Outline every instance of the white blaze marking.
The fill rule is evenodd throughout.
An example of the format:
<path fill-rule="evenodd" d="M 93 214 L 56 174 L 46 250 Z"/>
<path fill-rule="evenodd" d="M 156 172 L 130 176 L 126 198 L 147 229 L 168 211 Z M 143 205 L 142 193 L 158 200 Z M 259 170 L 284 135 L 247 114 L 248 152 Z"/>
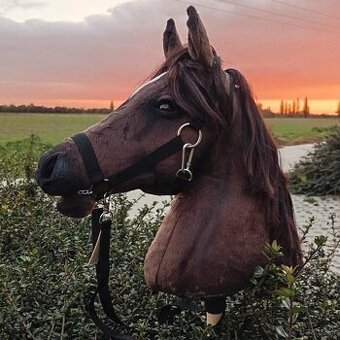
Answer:
<path fill-rule="evenodd" d="M 147 82 L 143 84 L 134 91 L 129 97 L 130 98 L 136 94 L 141 90 L 150 84 L 154 83 L 155 82 L 161 78 L 166 74 L 169 72 L 165 72 L 161 74 Z"/>

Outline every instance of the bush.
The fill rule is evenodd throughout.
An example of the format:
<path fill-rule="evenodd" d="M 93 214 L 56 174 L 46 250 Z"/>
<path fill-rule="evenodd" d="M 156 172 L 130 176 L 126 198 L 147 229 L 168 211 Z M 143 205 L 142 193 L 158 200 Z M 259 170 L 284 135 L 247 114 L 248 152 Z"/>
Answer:
<path fill-rule="evenodd" d="M 42 143 L 41 139 L 35 135 L 31 135 L 30 137 L 19 141 L 9 142 L 2 145 L 0 143 L 0 158 L 1 180 L 23 177 L 31 179 L 34 177 L 36 168 L 36 161 L 40 155 L 51 147 L 50 145 Z"/>
<path fill-rule="evenodd" d="M 141 207 L 135 215 L 130 214 L 136 203 L 128 200 L 125 195 L 113 195 L 114 207 L 111 253 L 112 268 L 110 278 L 111 293 L 118 315 L 124 315 L 128 327 L 120 330 L 134 335 L 136 339 L 150 339 L 150 331 L 156 331 L 155 339 L 269 339 L 289 338 L 318 339 L 336 339 L 340 327 L 339 302 L 339 276 L 328 269 L 339 241 L 334 228 L 334 215 L 330 221 L 330 232 L 333 250 L 327 252 L 324 247 L 326 240 L 324 236 L 317 237 L 308 249 L 304 267 L 298 270 L 275 265 L 276 259 L 281 256 L 281 247 L 274 242 L 265 249 L 269 262 L 265 268 L 257 267 L 251 282 L 251 287 L 227 298 L 227 315 L 218 331 L 205 326 L 204 313 L 185 310 L 175 316 L 172 324 L 160 324 L 157 320 L 157 309 L 174 301 L 175 297 L 162 293 L 152 294 L 145 284 L 143 276 L 143 265 L 145 254 L 163 217 L 166 204 L 160 209 L 155 205 Z M 101 335 L 86 314 L 83 301 L 95 284 L 95 269 L 87 265 L 91 249 L 89 237 L 89 223 L 87 219 L 77 220 L 64 217 L 55 211 L 55 199 L 44 195 L 31 180 L 18 183 L 8 182 L 0 186 L 0 339 L 99 339 Z M 312 222 L 305 227 L 303 241 L 313 224 Z M 196 301 L 196 307 L 203 309 L 202 302 Z"/>
<path fill-rule="evenodd" d="M 315 147 L 314 151 L 310 153 L 298 163 L 295 166 L 289 175 L 290 183 L 293 192 L 298 194 L 319 195 L 340 195 L 340 125 L 332 128 L 332 133 L 327 137 L 325 141 L 318 143 Z"/>

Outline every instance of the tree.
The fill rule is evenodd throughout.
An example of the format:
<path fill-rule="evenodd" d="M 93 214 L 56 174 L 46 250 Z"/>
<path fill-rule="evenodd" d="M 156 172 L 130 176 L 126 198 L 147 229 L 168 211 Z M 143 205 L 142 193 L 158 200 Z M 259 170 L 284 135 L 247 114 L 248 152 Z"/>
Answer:
<path fill-rule="evenodd" d="M 284 104 L 284 112 L 286 116 L 288 113 L 288 104 L 286 101 Z"/>
<path fill-rule="evenodd" d="M 296 113 L 299 113 L 300 109 L 300 102 L 299 97 L 297 97 L 296 104 Z"/>
<path fill-rule="evenodd" d="M 110 106 L 110 111 L 114 111 L 114 105 L 112 100 L 111 99 Z"/>
<path fill-rule="evenodd" d="M 340 101 L 339 99 L 338 104 L 337 111 L 335 112 L 339 115 L 337 116 L 340 117 Z"/>
<path fill-rule="evenodd" d="M 308 100 L 306 96 L 304 100 L 303 113 L 305 118 L 307 118 L 309 116 L 310 110 L 309 106 L 308 105 Z"/>
<path fill-rule="evenodd" d="M 260 112 L 264 111 L 263 110 L 263 104 L 261 102 L 257 101 L 256 104 L 257 107 Z"/>
<path fill-rule="evenodd" d="M 281 100 L 280 105 L 280 115 L 283 115 L 284 113 L 284 104 L 283 100 Z"/>
<path fill-rule="evenodd" d="M 296 111 L 296 104 L 295 99 L 292 104 L 292 114 L 295 115 Z"/>

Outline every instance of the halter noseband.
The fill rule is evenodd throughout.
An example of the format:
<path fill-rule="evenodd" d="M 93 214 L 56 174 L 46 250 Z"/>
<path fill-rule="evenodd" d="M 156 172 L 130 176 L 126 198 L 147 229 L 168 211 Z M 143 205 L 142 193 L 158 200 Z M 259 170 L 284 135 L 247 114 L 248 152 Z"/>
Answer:
<path fill-rule="evenodd" d="M 202 139 L 202 134 L 201 130 L 195 128 L 189 123 L 185 123 L 178 129 L 177 136 L 165 144 L 161 146 L 149 154 L 123 170 L 106 178 L 103 174 L 100 167 L 94 150 L 91 141 L 85 133 L 80 133 L 71 137 L 77 146 L 83 160 L 86 170 L 87 175 L 91 184 L 90 188 L 79 190 L 77 195 L 93 195 L 96 199 L 100 199 L 106 194 L 110 194 L 116 186 L 133 178 L 140 174 L 145 172 L 161 161 L 169 157 L 182 149 L 182 162 L 181 167 L 176 174 L 177 179 L 184 184 L 192 180 L 193 175 L 190 169 L 194 151 L 200 143 Z M 198 140 L 193 144 L 184 142 L 181 136 L 182 130 L 187 127 L 194 128 L 198 133 Z M 185 162 L 187 150 L 190 150 L 189 156 L 187 162 Z"/>

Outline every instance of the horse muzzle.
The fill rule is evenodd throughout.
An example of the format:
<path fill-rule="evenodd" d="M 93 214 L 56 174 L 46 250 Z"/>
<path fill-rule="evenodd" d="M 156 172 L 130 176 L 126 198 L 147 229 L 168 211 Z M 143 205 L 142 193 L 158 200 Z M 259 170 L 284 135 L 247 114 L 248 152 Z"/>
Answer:
<path fill-rule="evenodd" d="M 84 169 L 76 156 L 77 150 L 72 142 L 67 141 L 59 145 L 58 145 L 43 155 L 40 160 L 38 166 L 36 180 L 41 189 L 48 194 L 56 196 L 69 196 L 75 193 L 80 189 L 89 185 Z"/>

